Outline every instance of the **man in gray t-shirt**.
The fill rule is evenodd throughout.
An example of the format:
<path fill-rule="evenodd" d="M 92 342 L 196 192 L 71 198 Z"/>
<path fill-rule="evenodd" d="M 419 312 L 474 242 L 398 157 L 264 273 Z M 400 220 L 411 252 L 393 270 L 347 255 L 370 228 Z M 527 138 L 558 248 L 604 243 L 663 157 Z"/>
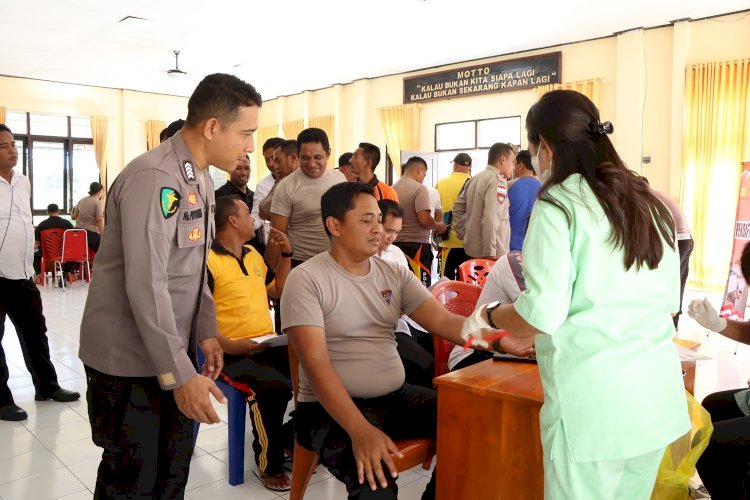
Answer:
<path fill-rule="evenodd" d="M 419 157 L 412 157 L 405 163 L 402 178 L 392 186 L 398 195 L 399 202 L 404 212 L 402 229 L 394 244 L 406 254 L 412 270 L 425 286 L 431 286 L 431 269 L 433 257 L 432 248 L 430 242 L 431 231 L 435 231 L 438 235 L 444 233 L 448 227 L 443 223 L 433 218 L 429 190 L 423 183 L 427 170 L 427 166 L 425 160 Z"/>
<path fill-rule="evenodd" d="M 293 270 L 288 277 L 282 299 L 282 326 L 300 359 L 299 377 L 300 385 L 295 427 L 299 444 L 316 451 L 322 464 L 347 486 L 350 498 L 397 498 L 396 470 L 390 454 L 400 454 L 391 438 L 436 437 L 436 392 L 432 389 L 405 384 L 403 366 L 396 349 L 394 328 L 403 311 L 429 331 L 456 343 L 463 343 L 459 334 L 465 319 L 445 310 L 408 270 L 376 257 L 381 237 L 381 214 L 370 185 L 354 182 L 335 185 L 321 199 L 322 219 L 331 242 L 330 251 L 319 254 Z M 422 498 L 434 498 L 434 477 Z"/>

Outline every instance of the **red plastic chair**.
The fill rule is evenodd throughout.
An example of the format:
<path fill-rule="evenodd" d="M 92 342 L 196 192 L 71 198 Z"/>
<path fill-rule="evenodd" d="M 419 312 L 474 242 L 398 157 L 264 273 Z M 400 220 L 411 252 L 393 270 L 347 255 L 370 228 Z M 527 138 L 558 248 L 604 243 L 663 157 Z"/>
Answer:
<path fill-rule="evenodd" d="M 477 285 L 483 287 L 490 271 L 496 261 L 489 259 L 470 259 L 460 265 L 458 271 L 458 276 L 459 280 L 468 283 Z"/>
<path fill-rule="evenodd" d="M 87 232 L 83 229 L 69 229 L 64 231 L 62 249 L 62 257 L 59 261 L 55 261 L 55 266 L 59 268 L 62 276 L 63 272 L 62 264 L 70 262 L 77 263 L 81 266 L 82 276 L 81 285 L 84 286 L 86 281 L 90 280 L 91 270 L 89 262 L 89 254 L 87 240 Z M 63 290 L 65 287 L 65 280 L 62 280 Z"/>
<path fill-rule="evenodd" d="M 46 273 L 46 267 L 49 262 L 53 263 L 53 283 L 56 279 L 57 269 L 56 263 L 62 260 L 62 256 L 63 238 L 65 230 L 58 228 L 42 230 L 40 236 L 40 244 L 42 252 L 40 267 L 43 278 Z M 45 287 L 45 279 L 42 278 L 41 285 Z"/>
<path fill-rule="evenodd" d="M 399 473 L 412 468 L 421 463 L 424 470 L 429 470 L 435 451 L 435 440 L 423 438 L 421 439 L 411 439 L 393 440 L 404 458 L 400 458 L 391 455 Z M 292 468 L 291 487 L 289 500 L 302 500 L 309 481 L 318 464 L 318 459 L 315 452 L 304 447 L 295 439 Z M 298 370 L 299 362 L 291 342 L 288 347 L 292 382 L 295 407 L 296 407 L 299 384 Z"/>
<path fill-rule="evenodd" d="M 480 286 L 474 284 L 455 281 L 445 281 L 436 285 L 432 292 L 433 295 L 443 306 L 447 310 L 455 314 L 467 317 L 471 315 L 475 308 L 482 290 Z M 449 372 L 448 363 L 449 356 L 456 344 L 437 336 L 433 336 L 434 348 L 435 372 L 436 377 Z"/>

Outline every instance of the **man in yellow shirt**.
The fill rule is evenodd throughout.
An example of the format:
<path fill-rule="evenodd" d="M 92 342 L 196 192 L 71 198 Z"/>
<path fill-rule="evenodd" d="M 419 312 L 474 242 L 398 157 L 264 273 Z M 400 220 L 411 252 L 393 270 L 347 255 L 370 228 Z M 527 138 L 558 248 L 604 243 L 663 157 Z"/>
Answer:
<path fill-rule="evenodd" d="M 456 232 L 452 225 L 452 211 L 454 203 L 471 177 L 472 158 L 466 153 L 458 153 L 453 161 L 453 172 L 448 176 L 439 180 L 436 186 L 438 191 L 443 209 L 443 216 L 445 224 L 449 226 L 449 232 L 444 233 L 439 244 L 440 248 L 438 255 L 439 261 L 439 270 L 441 275 L 453 280 L 457 279 L 457 268 L 468 259 L 463 247 L 463 241 L 457 237 Z"/>
<path fill-rule="evenodd" d="M 291 266 L 292 250 L 287 235 L 272 228 L 268 244 L 276 246 L 281 252 L 275 272 L 269 272 L 261 255 L 249 245 L 243 245 L 254 236 L 254 222 L 248 207 L 238 195 L 231 195 L 216 199 L 216 236 L 208 257 L 208 283 L 214 298 L 219 335 L 218 340 L 224 352 L 225 365 L 223 374 L 234 386 L 247 393 L 254 436 L 253 448 L 258 469 L 257 475 L 266 487 L 275 491 L 287 491 L 292 483 L 283 468 L 284 460 L 285 429 L 283 421 L 288 402 L 291 398 L 289 363 L 286 345 L 271 347 L 257 341 L 262 337 L 275 336 L 268 303 L 268 297 L 279 298 Z"/>

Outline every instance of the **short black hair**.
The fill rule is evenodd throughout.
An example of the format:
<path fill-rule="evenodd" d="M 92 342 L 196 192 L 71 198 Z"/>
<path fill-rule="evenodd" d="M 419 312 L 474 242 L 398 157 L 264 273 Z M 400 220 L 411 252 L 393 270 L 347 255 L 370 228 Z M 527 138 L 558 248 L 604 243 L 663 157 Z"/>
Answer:
<path fill-rule="evenodd" d="M 272 137 L 274 138 L 270 138 L 265 141 L 262 147 L 261 152 L 263 152 L 270 148 L 271 149 L 276 149 L 280 144 L 284 142 L 284 139 L 283 139 L 279 137 Z"/>
<path fill-rule="evenodd" d="M 358 145 L 362 148 L 364 157 L 371 162 L 373 172 L 379 163 L 381 156 L 380 149 L 376 145 L 369 143 L 363 142 Z"/>
<path fill-rule="evenodd" d="M 427 164 L 425 160 L 418 156 L 413 156 L 408 159 L 402 166 L 402 174 L 412 167 L 420 164 L 427 168 Z"/>
<path fill-rule="evenodd" d="M 348 152 L 341 155 L 338 160 L 338 165 L 339 167 L 346 166 L 350 166 L 351 159 L 354 153 Z"/>
<path fill-rule="evenodd" d="M 525 169 L 530 171 L 534 171 L 531 162 L 531 156 L 529 150 L 520 150 L 516 156 L 516 162 L 523 165 Z"/>
<path fill-rule="evenodd" d="M 388 199 L 382 199 L 378 201 L 378 205 L 381 211 L 382 219 L 385 220 L 387 216 L 391 216 L 395 218 L 404 218 L 404 211 L 398 202 Z"/>
<path fill-rule="evenodd" d="M 95 181 L 90 184 L 89 195 L 93 195 L 102 191 L 104 186 L 100 183 Z"/>
<path fill-rule="evenodd" d="M 296 140 L 284 140 L 278 145 L 277 145 L 275 149 L 280 149 L 284 154 L 288 156 L 292 154 L 297 154 L 297 144 Z"/>
<path fill-rule="evenodd" d="M 0 124 L 0 132 L 7 132 L 11 134 L 13 134 L 10 128 L 4 124 Z"/>
<path fill-rule="evenodd" d="M 299 133 L 297 140 L 297 152 L 299 152 L 303 143 L 320 143 L 322 147 L 326 152 L 330 152 L 330 146 L 328 137 L 325 131 L 319 128 L 307 128 Z"/>
<path fill-rule="evenodd" d="M 48 215 L 52 213 L 56 213 L 60 211 L 59 206 L 56 204 L 52 203 L 47 206 L 47 211 Z"/>
<path fill-rule="evenodd" d="M 340 221 L 344 220 L 346 212 L 350 211 L 354 208 L 355 198 L 361 194 L 368 194 L 374 197 L 374 188 L 368 184 L 357 182 L 342 182 L 331 187 L 321 196 L 321 211 L 323 223 L 326 234 L 330 237 L 331 235 L 326 226 L 326 221 L 328 217 L 332 217 Z"/>
<path fill-rule="evenodd" d="M 217 231 L 222 229 L 227 225 L 229 216 L 237 216 L 239 209 L 235 202 L 236 201 L 244 202 L 238 195 L 234 194 L 230 195 L 222 196 L 216 198 L 215 223 Z"/>
<path fill-rule="evenodd" d="M 207 76 L 200 82 L 193 92 L 188 102 L 188 113 L 185 124 L 190 127 L 195 126 L 203 120 L 214 117 L 224 125 L 234 122 L 241 106 L 262 106 L 262 98 L 253 86 L 233 75 L 218 73 Z"/>
<path fill-rule="evenodd" d="M 508 143 L 495 143 L 489 148 L 488 159 L 488 165 L 492 165 L 498 161 L 501 157 L 505 156 L 514 151 L 514 147 Z"/>

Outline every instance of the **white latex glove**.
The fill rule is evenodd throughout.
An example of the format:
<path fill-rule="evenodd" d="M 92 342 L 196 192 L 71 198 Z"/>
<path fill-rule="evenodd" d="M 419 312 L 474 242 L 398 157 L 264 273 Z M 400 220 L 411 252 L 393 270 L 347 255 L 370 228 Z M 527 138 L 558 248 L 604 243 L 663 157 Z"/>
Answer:
<path fill-rule="evenodd" d="M 719 314 L 709 302 L 706 297 L 702 300 L 697 299 L 692 301 L 688 307 L 688 315 L 699 323 L 703 327 L 716 332 L 720 332 L 726 328 L 728 322 L 723 318 L 719 317 Z"/>
<path fill-rule="evenodd" d="M 476 310 L 474 313 L 465 320 L 460 334 L 463 339 L 467 341 L 473 338 L 474 340 L 473 344 L 485 348 L 489 348 L 489 343 L 483 338 L 491 335 L 494 330 L 490 326 L 487 321 L 482 318 L 482 314 L 486 307 L 486 304 Z"/>

